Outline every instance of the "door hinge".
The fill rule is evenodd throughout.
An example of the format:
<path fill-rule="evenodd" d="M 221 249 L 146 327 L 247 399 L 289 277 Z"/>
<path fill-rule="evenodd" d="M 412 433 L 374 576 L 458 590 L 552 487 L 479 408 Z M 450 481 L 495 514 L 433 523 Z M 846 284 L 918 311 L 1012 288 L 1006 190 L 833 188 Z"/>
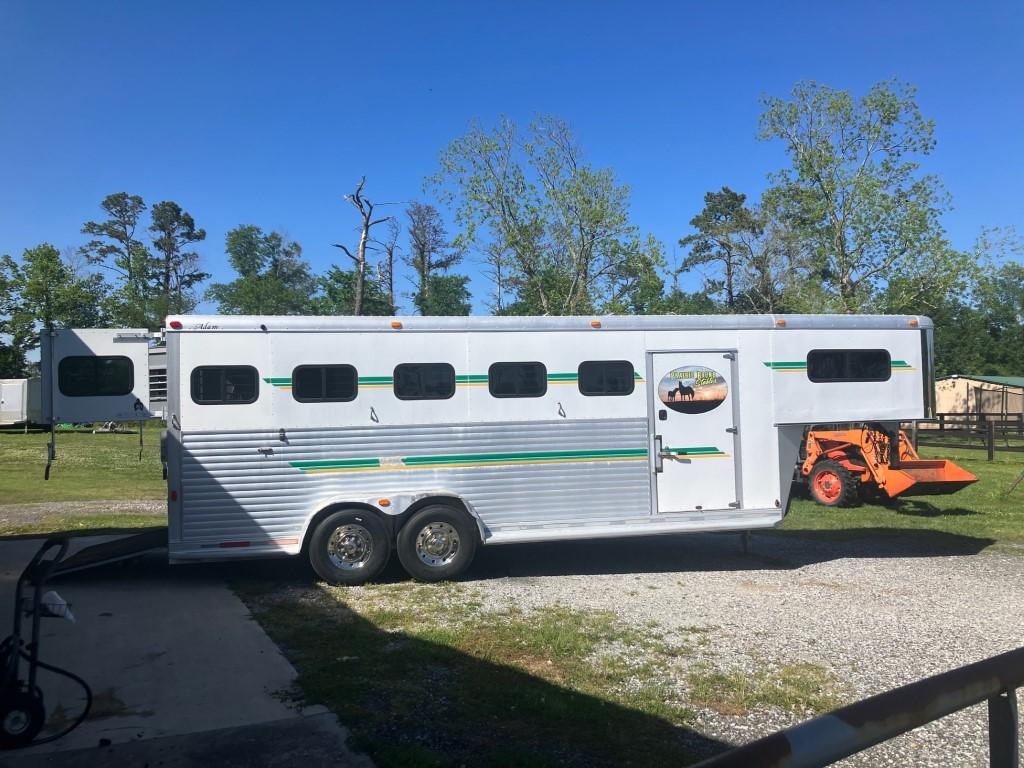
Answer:
<path fill-rule="evenodd" d="M 733 434 L 737 434 L 738 432 L 738 428 L 734 426 L 730 427 L 729 427 L 724 430 L 728 433 Z"/>
<path fill-rule="evenodd" d="M 735 353 L 729 352 L 723 354 L 723 359 L 733 360 L 733 362 L 736 358 Z"/>
<path fill-rule="evenodd" d="M 741 503 L 739 501 L 735 501 L 728 504 L 729 508 L 739 508 L 741 507 Z"/>

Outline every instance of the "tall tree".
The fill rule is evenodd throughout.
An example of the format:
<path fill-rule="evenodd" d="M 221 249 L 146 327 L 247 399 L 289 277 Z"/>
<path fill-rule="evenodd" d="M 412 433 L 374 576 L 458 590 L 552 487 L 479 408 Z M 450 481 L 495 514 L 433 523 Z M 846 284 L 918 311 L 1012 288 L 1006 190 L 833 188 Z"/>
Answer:
<path fill-rule="evenodd" d="M 773 186 L 763 199 L 770 212 L 797 230 L 810 251 L 808 279 L 823 284 L 825 308 L 852 313 L 874 308 L 875 296 L 894 278 L 900 278 L 901 304 L 928 306 L 960 282 L 965 264 L 947 242 L 938 218 L 947 203 L 937 178 L 919 173 L 919 160 L 934 148 L 933 123 L 922 116 L 914 97 L 914 87 L 892 81 L 876 84 L 862 98 L 812 82 L 798 82 L 789 99 L 766 97 L 760 121 L 760 138 L 782 141 L 792 165 L 772 176 Z"/>
<path fill-rule="evenodd" d="M 375 241 L 377 245 L 383 253 L 382 257 L 378 265 L 378 281 L 386 294 L 388 302 L 393 308 L 396 304 L 395 299 L 395 267 L 396 253 L 399 249 L 398 242 L 401 231 L 400 226 L 393 217 L 387 223 L 386 233 L 383 239 Z"/>
<path fill-rule="evenodd" d="M 432 205 L 414 202 L 409 205 L 406 212 L 409 222 L 409 251 L 405 260 L 415 273 L 416 287 L 413 297 L 414 302 L 421 314 L 464 314 L 460 311 L 448 312 L 444 302 L 432 302 L 430 294 L 435 281 L 431 280 L 437 271 L 445 271 L 462 260 L 462 252 L 450 242 L 439 211 Z M 449 281 L 444 293 L 448 297 L 460 296 L 459 291 L 451 292 L 449 288 L 457 284 Z M 466 290 L 466 281 L 461 281 L 461 289 Z M 461 308 L 462 302 L 459 298 L 455 303 Z"/>
<path fill-rule="evenodd" d="M 367 179 L 363 176 L 352 194 L 346 195 L 345 199 L 356 209 L 360 217 L 359 238 L 355 254 L 345 245 L 337 243 L 333 245 L 341 250 L 354 262 L 355 270 L 354 301 L 352 307 L 352 315 L 364 315 L 364 302 L 366 291 L 366 275 L 368 263 L 368 251 L 371 240 L 371 231 L 373 227 L 391 220 L 388 216 L 374 217 L 375 204 L 362 193 Z"/>
<path fill-rule="evenodd" d="M 327 272 L 317 278 L 318 293 L 310 303 L 314 314 L 327 315 L 355 315 L 354 309 L 357 298 L 358 273 L 354 270 L 343 270 L 336 265 L 332 265 Z M 372 280 L 364 280 L 361 308 L 361 314 L 368 316 L 389 316 L 395 314 L 395 307 L 388 299 L 386 292 L 379 282 Z"/>
<path fill-rule="evenodd" d="M 4 317 L 0 322 L 0 333 L 10 334 L 13 354 L 25 354 L 38 346 L 39 330 L 60 327 L 95 327 L 102 324 L 103 318 L 100 306 L 104 288 L 101 278 L 97 275 L 80 278 L 74 275 L 62 259 L 58 250 L 50 244 L 43 244 L 24 252 L 20 265 L 6 255 L 0 261 L 0 283 L 5 297 L 0 305 Z"/>
<path fill-rule="evenodd" d="M 490 131 L 475 124 L 466 135 L 452 142 L 441 156 L 441 171 L 431 179 L 441 199 L 455 207 L 457 221 L 464 229 L 459 244 L 480 246 L 487 254 L 490 266 L 514 292 L 515 300 L 502 311 L 553 314 L 577 314 L 607 308 L 614 301 L 615 275 L 639 258 L 658 268 L 661 248 L 652 251 L 628 218 L 629 187 L 618 183 L 611 169 L 596 169 L 583 161 L 582 151 L 568 125 L 555 117 L 540 117 L 522 136 L 514 122 L 504 118 Z"/>
<path fill-rule="evenodd" d="M 469 277 L 462 275 L 441 275 L 436 274 L 427 276 L 426 291 L 417 292 L 414 298 L 414 304 L 421 315 L 428 316 L 468 316 L 472 309 L 470 292 L 468 287 Z"/>
<path fill-rule="evenodd" d="M 230 314 L 268 314 L 295 315 L 308 313 L 310 296 L 314 293 L 315 281 L 308 264 L 301 257 L 301 246 L 277 232 L 264 233 L 260 227 L 253 225 L 242 225 L 228 232 L 224 241 L 229 262 L 239 277 L 228 283 L 214 283 L 207 291 L 207 297 L 218 303 L 218 311 Z"/>
<path fill-rule="evenodd" d="M 149 311 L 152 283 L 152 268 L 151 257 L 145 245 L 135 234 L 146 206 L 141 196 L 120 192 L 106 196 L 100 205 L 107 216 L 105 220 L 85 222 L 81 231 L 93 238 L 79 249 L 89 262 L 100 266 L 114 275 L 116 283 L 107 303 L 111 323 L 131 327 L 145 326 L 152 327 L 160 321 L 152 317 Z"/>
<path fill-rule="evenodd" d="M 153 238 L 153 245 L 158 254 L 154 261 L 154 269 L 157 285 L 155 305 L 157 317 L 162 320 L 165 315 L 184 313 L 192 310 L 196 302 L 193 290 L 210 275 L 199 269 L 199 254 L 187 248 L 192 244 L 204 240 L 206 236 L 205 230 L 196 227 L 193 217 L 182 209 L 180 205 L 172 201 L 164 201 L 154 205 L 152 209 L 152 221 L 149 228 Z"/>

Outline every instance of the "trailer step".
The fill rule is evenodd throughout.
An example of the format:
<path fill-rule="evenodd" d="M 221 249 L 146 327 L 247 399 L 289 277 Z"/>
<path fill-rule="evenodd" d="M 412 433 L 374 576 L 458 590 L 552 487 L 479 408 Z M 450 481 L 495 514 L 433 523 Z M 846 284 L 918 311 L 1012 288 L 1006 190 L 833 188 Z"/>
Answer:
<path fill-rule="evenodd" d="M 83 548 L 59 563 L 52 573 L 53 577 L 135 557 L 143 553 L 168 548 L 168 532 L 166 526 L 143 531 L 139 533 L 121 537 Z"/>

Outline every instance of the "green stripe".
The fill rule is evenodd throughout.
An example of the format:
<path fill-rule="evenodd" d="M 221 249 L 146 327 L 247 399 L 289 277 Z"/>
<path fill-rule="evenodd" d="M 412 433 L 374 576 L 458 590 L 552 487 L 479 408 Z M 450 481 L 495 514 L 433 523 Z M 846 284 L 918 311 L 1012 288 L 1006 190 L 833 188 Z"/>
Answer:
<path fill-rule="evenodd" d="M 700 447 L 671 448 L 666 448 L 665 451 L 674 455 L 686 456 L 690 455 L 694 456 L 709 455 L 724 455 L 724 452 L 716 447 L 706 446 Z"/>
<path fill-rule="evenodd" d="M 358 383 L 367 385 L 376 384 L 393 384 L 393 376 L 360 376 L 358 379 Z"/>
<path fill-rule="evenodd" d="M 788 362 L 764 362 L 765 366 L 771 369 L 791 369 L 796 370 L 806 368 L 807 365 L 805 361 L 790 361 Z"/>
<path fill-rule="evenodd" d="M 456 375 L 455 379 L 457 383 L 486 383 L 488 380 L 488 374 L 465 374 L 463 375 Z"/>
<path fill-rule="evenodd" d="M 908 368 L 912 367 L 906 361 L 900 360 L 891 360 L 891 367 L 896 368 Z"/>
<path fill-rule="evenodd" d="M 582 459 L 642 458 L 647 456 L 647 449 L 618 449 L 526 452 L 473 454 L 437 455 L 407 457 L 402 460 L 406 466 L 422 466 L 469 463 L 499 463 L 509 461 L 522 461 L 527 460 L 552 461 Z"/>
<path fill-rule="evenodd" d="M 363 468 L 375 468 L 380 466 L 380 460 L 377 458 L 356 458 L 354 459 L 343 459 L 300 461 L 296 461 L 290 462 L 290 465 L 301 470 L 332 469 Z"/>
<path fill-rule="evenodd" d="M 266 377 L 262 380 L 270 385 L 277 386 L 289 386 L 293 383 L 291 377 Z"/>

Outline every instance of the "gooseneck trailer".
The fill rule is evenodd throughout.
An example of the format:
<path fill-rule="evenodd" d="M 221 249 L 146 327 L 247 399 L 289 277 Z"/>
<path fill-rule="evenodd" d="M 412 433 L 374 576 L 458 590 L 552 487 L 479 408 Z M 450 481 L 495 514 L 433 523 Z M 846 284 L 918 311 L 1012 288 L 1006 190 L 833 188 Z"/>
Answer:
<path fill-rule="evenodd" d="M 736 315 L 718 316 L 433 318 L 173 316 L 166 321 L 166 431 L 161 442 L 168 488 L 168 549 L 172 563 L 305 554 L 321 577 L 336 583 L 357 584 L 377 576 L 394 550 L 409 573 L 425 581 L 452 577 L 467 567 L 478 545 L 767 528 L 783 520 L 805 431 L 815 424 L 871 422 L 895 436 L 899 422 L 929 417 L 933 406 L 932 323 L 922 316 Z M 144 330 L 51 331 L 43 336 L 44 418 L 48 423 L 140 420 L 150 417 L 149 337 Z"/>

